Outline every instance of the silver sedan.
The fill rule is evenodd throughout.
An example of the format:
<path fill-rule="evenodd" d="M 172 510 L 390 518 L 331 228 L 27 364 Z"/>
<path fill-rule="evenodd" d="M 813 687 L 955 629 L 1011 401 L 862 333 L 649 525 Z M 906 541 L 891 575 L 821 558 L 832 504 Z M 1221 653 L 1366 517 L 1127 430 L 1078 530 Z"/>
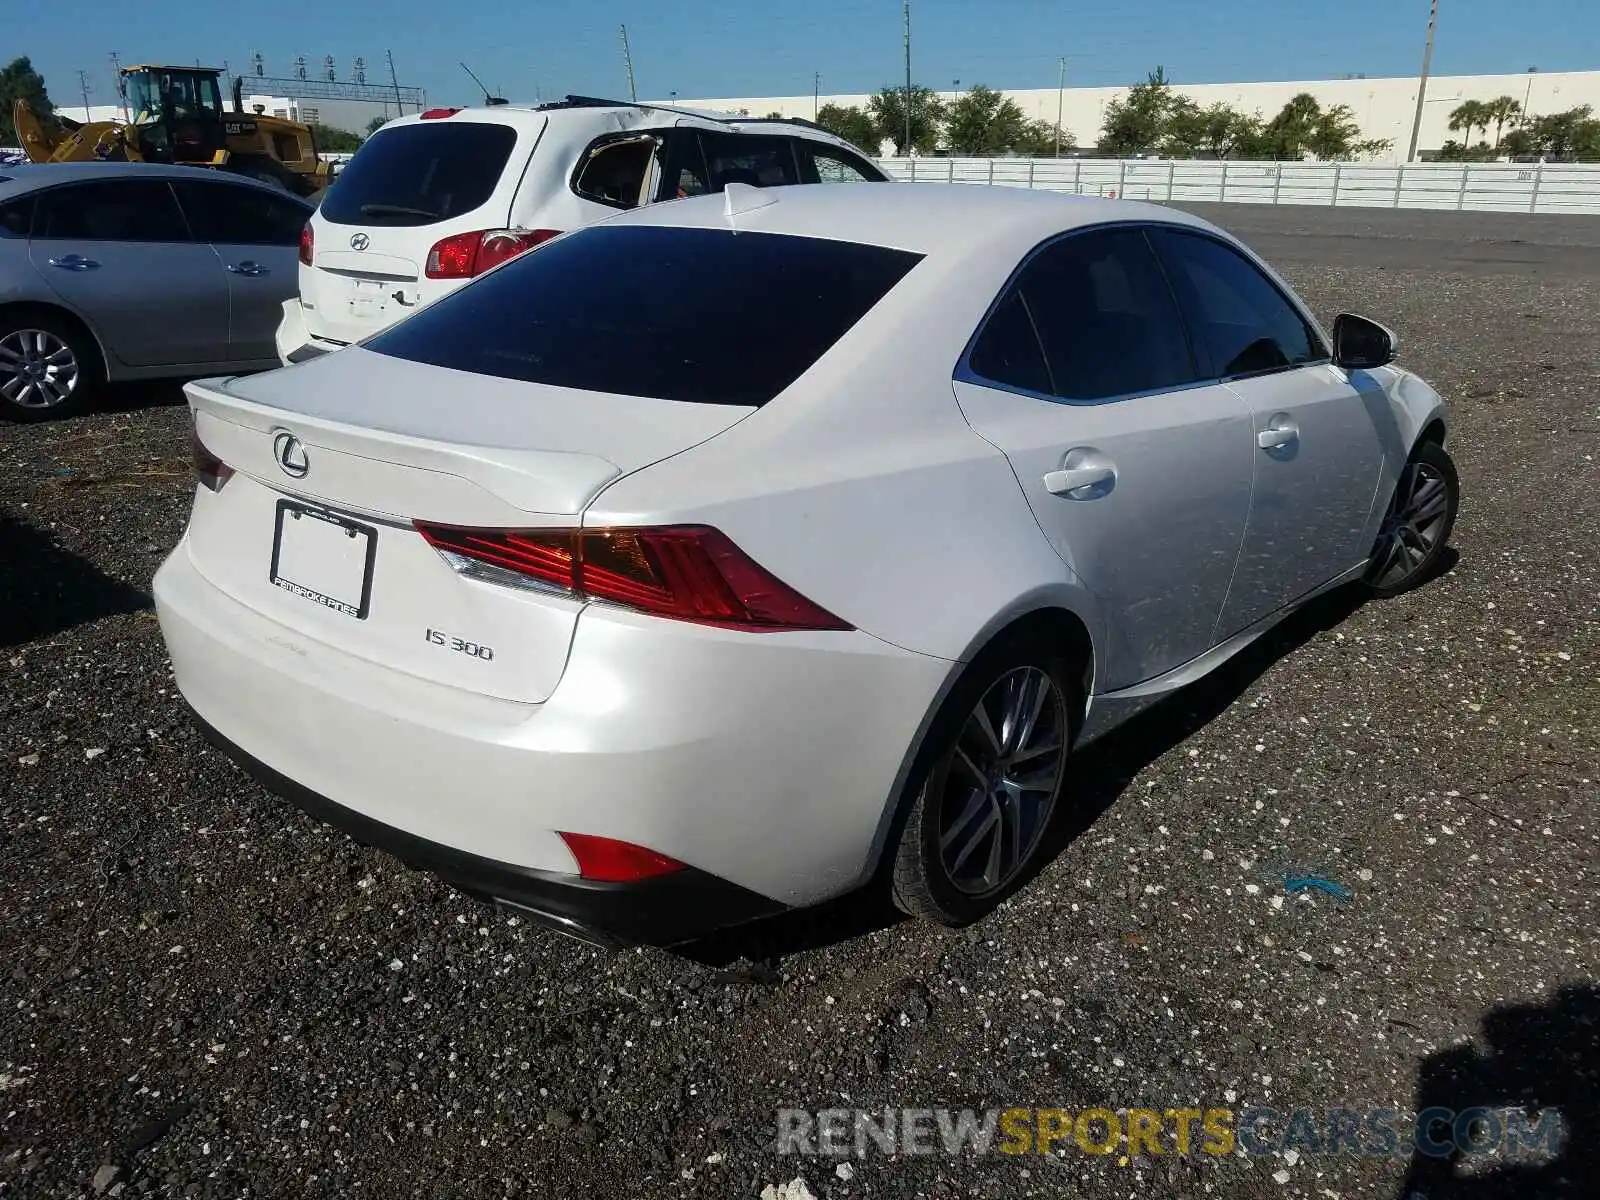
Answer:
<path fill-rule="evenodd" d="M 241 372 L 278 366 L 273 336 L 284 302 L 296 294 L 299 237 L 312 208 L 300 199 L 246 179 L 207 169 L 136 164 L 96 163 L 0 167 L 0 417 L 33 420 L 80 411 L 103 381 Z"/>

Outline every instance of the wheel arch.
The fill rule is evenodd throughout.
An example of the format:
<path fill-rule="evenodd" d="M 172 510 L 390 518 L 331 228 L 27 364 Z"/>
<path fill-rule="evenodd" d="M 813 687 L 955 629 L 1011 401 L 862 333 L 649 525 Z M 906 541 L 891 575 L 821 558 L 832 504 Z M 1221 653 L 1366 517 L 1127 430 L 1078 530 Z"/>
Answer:
<path fill-rule="evenodd" d="M 0 327 L 4 327 L 15 318 L 25 316 L 30 313 L 41 314 L 67 324 L 87 337 L 98 358 L 98 365 L 102 379 L 110 377 L 113 360 L 98 332 L 93 325 L 72 309 L 60 304 L 28 300 L 0 302 Z"/>
<path fill-rule="evenodd" d="M 924 713 L 885 802 L 868 858 L 868 870 L 862 884 L 881 878 L 893 861 L 893 850 L 910 809 L 908 784 L 925 765 L 930 731 L 952 692 L 988 649 L 1012 638 L 1044 638 L 1066 647 L 1069 660 L 1081 673 L 1081 709 L 1073 715 L 1073 736 L 1081 730 L 1095 679 L 1096 647 L 1090 618 L 1061 596 L 1040 597 L 997 616 L 974 639 L 960 659 L 953 663 L 942 685 Z"/>

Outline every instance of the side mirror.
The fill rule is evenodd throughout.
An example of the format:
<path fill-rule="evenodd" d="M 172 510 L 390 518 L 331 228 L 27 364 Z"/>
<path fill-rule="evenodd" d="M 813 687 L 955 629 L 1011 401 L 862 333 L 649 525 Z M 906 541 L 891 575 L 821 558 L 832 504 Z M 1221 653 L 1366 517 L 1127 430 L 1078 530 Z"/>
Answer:
<path fill-rule="evenodd" d="M 1393 360 L 1399 346 L 1399 339 L 1390 329 L 1374 321 L 1355 314 L 1343 313 L 1336 318 L 1333 329 L 1333 360 L 1336 366 L 1349 370 L 1370 369 L 1388 364 Z"/>

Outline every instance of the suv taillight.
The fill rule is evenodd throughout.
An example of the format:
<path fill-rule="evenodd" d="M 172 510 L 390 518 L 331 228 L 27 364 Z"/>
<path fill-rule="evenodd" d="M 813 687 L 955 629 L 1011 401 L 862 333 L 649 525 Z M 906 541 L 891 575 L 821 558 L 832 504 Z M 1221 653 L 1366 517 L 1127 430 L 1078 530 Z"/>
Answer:
<path fill-rule="evenodd" d="M 299 263 L 306 265 L 312 265 L 314 252 L 314 230 L 309 220 L 302 228 L 299 241 Z"/>
<path fill-rule="evenodd" d="M 546 229 L 512 229 L 502 228 L 456 234 L 438 241 L 429 250 L 425 266 L 426 277 L 434 279 L 472 278 L 558 235 L 561 231 Z"/>
<path fill-rule="evenodd" d="M 416 529 L 462 575 L 515 586 L 531 585 L 581 599 L 607 602 L 652 615 L 754 632 L 809 630 L 849 630 L 854 628 L 783 583 L 742 552 L 725 534 L 708 526 L 671 526 L 577 530 L 496 530 L 445 526 L 416 521 Z"/>

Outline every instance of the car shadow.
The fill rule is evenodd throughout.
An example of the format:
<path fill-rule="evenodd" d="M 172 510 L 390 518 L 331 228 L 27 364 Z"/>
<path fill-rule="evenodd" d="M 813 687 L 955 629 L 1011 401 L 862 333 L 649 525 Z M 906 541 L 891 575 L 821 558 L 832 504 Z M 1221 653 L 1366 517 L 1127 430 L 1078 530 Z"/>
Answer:
<path fill-rule="evenodd" d="M 131 412 L 154 408 L 183 406 L 188 403 L 183 391 L 184 379 L 161 379 L 104 385 L 91 400 L 90 411 L 110 413 Z"/>
<path fill-rule="evenodd" d="M 1454 1045 L 1426 1057 L 1419 1067 L 1414 1108 L 1421 1115 L 1435 1109 L 1451 1113 L 1427 1132 L 1436 1154 L 1415 1154 L 1396 1200 L 1535 1200 L 1596 1195 L 1600 1161 L 1600 989 L 1588 983 L 1565 986 L 1544 1004 L 1501 1006 L 1484 1015 L 1479 1044 Z M 1455 1135 L 1445 1122 L 1476 1108 L 1483 1122 L 1468 1141 L 1473 1117 L 1462 1117 Z"/>
<path fill-rule="evenodd" d="M 45 533 L 9 515 L 0 512 L 0 595 L 7 597 L 0 606 L 0 649 L 46 638 L 76 626 L 108 616 L 137 612 L 151 607 L 150 595 L 107 575 L 81 557 L 61 547 Z"/>
<path fill-rule="evenodd" d="M 1357 585 L 1329 592 L 1302 607 L 1204 678 L 1166 698 L 1076 754 L 1070 797 L 1051 827 L 1033 874 L 1043 869 L 1108 810 L 1143 768 L 1196 733 L 1238 699 L 1269 667 L 1321 633 L 1340 624 L 1366 601 L 1366 593 Z M 814 907 L 784 913 L 675 947 L 673 952 L 705 965 L 720 967 L 741 960 L 760 963 L 841 942 L 890 926 L 904 919 L 889 899 L 884 879 L 858 891 Z M 1444 570 L 1454 563 L 1452 558 L 1440 561 Z"/>

